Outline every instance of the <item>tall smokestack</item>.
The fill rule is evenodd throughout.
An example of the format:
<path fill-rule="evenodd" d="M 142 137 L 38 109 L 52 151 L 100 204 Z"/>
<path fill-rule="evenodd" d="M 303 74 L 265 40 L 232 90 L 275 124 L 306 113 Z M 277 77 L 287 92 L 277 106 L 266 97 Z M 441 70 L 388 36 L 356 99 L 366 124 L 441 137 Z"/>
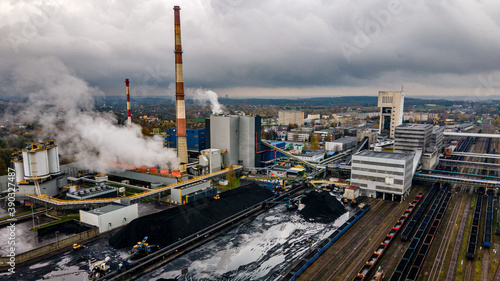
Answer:
<path fill-rule="evenodd" d="M 129 83 L 129 78 L 125 79 L 126 88 L 127 106 L 127 110 L 128 120 L 127 125 L 130 126 L 131 126 L 132 123 L 131 118 L 131 113 L 130 100 Z"/>
<path fill-rule="evenodd" d="M 176 92 L 176 116 L 177 120 L 176 124 L 177 132 L 177 154 L 181 164 L 181 172 L 185 172 L 186 168 L 185 164 L 188 164 L 187 142 L 186 133 L 185 108 L 184 91 L 182 60 L 181 32 L 180 21 L 180 6 L 174 6 L 175 43 L 175 60 Z"/>

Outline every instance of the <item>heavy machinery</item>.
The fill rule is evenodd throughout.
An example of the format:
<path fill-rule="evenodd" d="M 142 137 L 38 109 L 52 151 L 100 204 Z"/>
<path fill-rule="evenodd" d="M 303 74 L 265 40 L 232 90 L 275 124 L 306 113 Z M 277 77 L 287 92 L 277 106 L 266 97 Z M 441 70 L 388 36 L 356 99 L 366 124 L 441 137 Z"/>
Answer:
<path fill-rule="evenodd" d="M 77 251 L 83 249 L 84 247 L 83 245 L 75 243 L 74 245 L 73 243 L 73 247 L 72 245 L 74 251 Z"/>
<path fill-rule="evenodd" d="M 158 250 L 161 248 L 157 245 L 149 245 L 149 244 L 145 242 L 149 239 L 147 235 L 141 242 L 139 242 L 135 245 L 133 247 L 129 252 L 130 255 L 131 253 L 131 259 L 138 259 Z"/>
<path fill-rule="evenodd" d="M 99 279 L 104 276 L 105 276 L 109 269 L 109 267 L 107 263 L 110 259 L 111 258 L 107 256 L 104 260 L 97 261 L 93 263 L 89 260 L 89 279 L 91 280 L 95 280 Z"/>
<path fill-rule="evenodd" d="M 302 195 L 296 198 L 284 198 L 283 201 L 265 201 L 265 203 L 272 204 L 285 204 L 287 210 L 294 210 L 298 209 L 299 206 L 302 198 L 304 197 L 304 194 L 302 194 Z"/>

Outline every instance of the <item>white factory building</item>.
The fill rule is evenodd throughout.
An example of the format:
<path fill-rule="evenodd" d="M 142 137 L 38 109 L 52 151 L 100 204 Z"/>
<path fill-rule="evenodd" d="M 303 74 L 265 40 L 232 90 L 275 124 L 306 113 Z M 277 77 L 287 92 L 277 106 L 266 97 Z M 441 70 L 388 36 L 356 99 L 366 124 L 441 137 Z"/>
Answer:
<path fill-rule="evenodd" d="M 118 204 L 112 204 L 106 206 L 88 211 L 80 210 L 80 221 L 87 224 L 96 226 L 99 228 L 99 232 L 102 233 L 116 228 L 127 224 L 133 220 L 139 217 L 138 210 L 138 204 L 134 204 L 129 206 Z"/>
<path fill-rule="evenodd" d="M 325 142 L 325 150 L 330 151 L 337 152 L 341 152 L 356 146 L 357 138 L 355 137 L 345 137 L 329 142 Z"/>
<path fill-rule="evenodd" d="M 383 198 L 388 200 L 401 201 L 407 196 L 411 188 L 413 172 L 413 163 L 414 155 L 401 153 L 377 152 L 364 150 L 352 156 L 351 185 L 360 187 L 360 196 L 375 197 Z"/>

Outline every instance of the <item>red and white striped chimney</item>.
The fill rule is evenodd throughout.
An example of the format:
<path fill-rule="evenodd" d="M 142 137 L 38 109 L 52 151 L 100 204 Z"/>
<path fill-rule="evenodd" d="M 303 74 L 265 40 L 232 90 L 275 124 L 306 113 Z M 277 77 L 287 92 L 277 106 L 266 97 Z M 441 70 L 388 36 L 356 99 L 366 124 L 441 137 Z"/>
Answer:
<path fill-rule="evenodd" d="M 132 123 L 131 118 L 131 114 L 130 99 L 129 82 L 129 78 L 125 79 L 126 90 L 127 104 L 127 112 L 128 118 L 127 125 L 130 126 L 131 126 Z"/>
<path fill-rule="evenodd" d="M 181 33 L 180 20 L 180 6 L 174 6 L 175 44 L 175 66 L 176 88 L 176 116 L 177 120 L 176 124 L 177 132 L 177 155 L 181 163 L 181 172 L 185 172 L 185 165 L 188 164 L 187 142 L 186 133 L 185 106 L 183 77 L 182 58 Z"/>

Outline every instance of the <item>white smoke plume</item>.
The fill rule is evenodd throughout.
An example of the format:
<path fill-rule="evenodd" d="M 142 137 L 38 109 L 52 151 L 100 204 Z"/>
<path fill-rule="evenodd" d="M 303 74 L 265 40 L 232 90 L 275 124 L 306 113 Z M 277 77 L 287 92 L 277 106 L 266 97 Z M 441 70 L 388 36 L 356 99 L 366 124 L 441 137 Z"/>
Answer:
<path fill-rule="evenodd" d="M 38 121 L 42 129 L 41 138 L 54 138 L 59 146 L 59 152 L 65 157 L 73 157 L 81 167 L 96 171 L 106 172 L 117 169 L 117 162 L 138 166 L 159 166 L 163 168 L 178 169 L 179 161 L 174 150 L 170 150 L 163 147 L 163 140 L 159 138 L 146 138 L 142 136 L 141 127 L 135 124 L 129 127 L 118 126 L 116 118 L 110 113 L 100 113 L 93 110 L 94 104 L 94 96 L 102 95 L 102 91 L 91 87 L 84 81 L 76 77 L 66 66 L 53 57 L 35 60 L 25 61 L 16 66 L 13 70 L 12 81 L 12 90 L 20 93 L 29 93 L 29 100 L 26 110 L 23 114 L 23 121 L 27 122 Z M 123 83 L 117 83 L 117 87 L 121 87 Z"/>
<path fill-rule="evenodd" d="M 217 93 L 213 92 L 214 91 L 208 90 L 196 89 L 192 94 L 192 98 L 193 98 L 195 102 L 202 104 L 210 103 L 211 108 L 212 110 L 212 114 L 222 114 L 225 110 L 224 106 L 219 103 L 218 101 L 218 97 Z M 187 92 L 190 93 L 190 91 Z"/>

